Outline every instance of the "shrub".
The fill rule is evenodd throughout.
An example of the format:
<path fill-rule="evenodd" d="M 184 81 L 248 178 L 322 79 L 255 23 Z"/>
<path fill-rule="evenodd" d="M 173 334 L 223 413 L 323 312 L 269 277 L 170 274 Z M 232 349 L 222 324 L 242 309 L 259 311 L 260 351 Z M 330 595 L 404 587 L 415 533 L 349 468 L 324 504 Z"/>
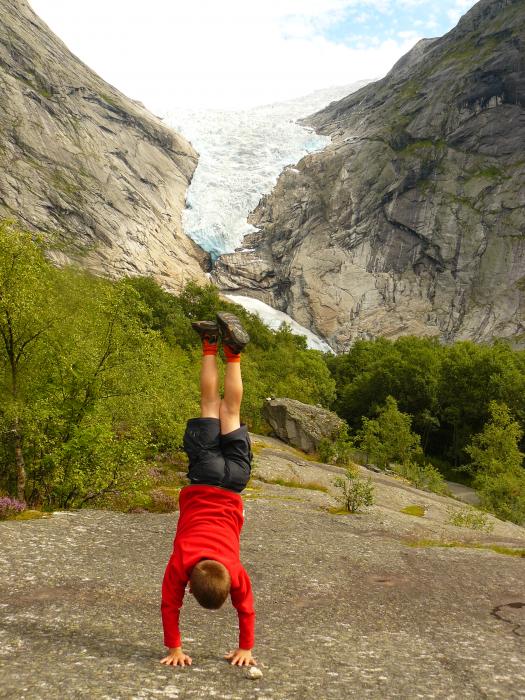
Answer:
<path fill-rule="evenodd" d="M 152 504 L 150 510 L 160 513 L 166 513 L 176 511 L 178 508 L 178 499 L 170 494 L 160 489 L 156 490 L 151 490 L 150 495 Z"/>
<path fill-rule="evenodd" d="M 505 473 L 498 475 L 478 474 L 474 482 L 482 507 L 492 512 L 500 518 L 521 525 L 525 525 L 525 472 L 522 468 L 523 473 Z"/>
<path fill-rule="evenodd" d="M 7 519 L 8 517 L 16 515 L 24 511 L 26 507 L 25 503 L 12 498 L 6 497 L 0 497 L 0 520 Z"/>
<path fill-rule="evenodd" d="M 397 464 L 393 465 L 393 471 L 400 476 L 406 479 L 417 488 L 439 494 L 448 494 L 448 488 L 444 478 L 438 470 L 431 464 L 419 465 L 412 461 L 408 461 L 402 464 Z"/>
<path fill-rule="evenodd" d="M 343 425 L 335 439 L 323 438 L 320 442 L 318 448 L 318 455 L 321 462 L 329 464 L 334 464 L 340 466 L 348 466 L 350 462 L 353 448 L 353 445 L 348 435 L 348 429 Z"/>
<path fill-rule="evenodd" d="M 458 527 L 462 527 L 486 532 L 490 532 L 494 529 L 494 524 L 488 521 L 486 514 L 474 508 L 458 510 L 454 509 L 448 509 L 449 518 L 447 522 Z"/>
<path fill-rule="evenodd" d="M 419 436 L 411 431 L 411 417 L 399 410 L 396 400 L 392 397 L 388 396 L 383 406 L 378 409 L 376 420 L 363 417 L 363 428 L 358 434 L 358 445 L 376 465 L 384 470 L 391 461 L 405 462 L 419 457 L 422 453 Z"/>
<path fill-rule="evenodd" d="M 370 477 L 365 480 L 356 475 L 352 469 L 347 469 L 345 476 L 336 478 L 333 483 L 340 491 L 338 499 L 346 510 L 351 513 L 356 513 L 363 507 L 368 507 L 374 504 L 374 487 Z"/>

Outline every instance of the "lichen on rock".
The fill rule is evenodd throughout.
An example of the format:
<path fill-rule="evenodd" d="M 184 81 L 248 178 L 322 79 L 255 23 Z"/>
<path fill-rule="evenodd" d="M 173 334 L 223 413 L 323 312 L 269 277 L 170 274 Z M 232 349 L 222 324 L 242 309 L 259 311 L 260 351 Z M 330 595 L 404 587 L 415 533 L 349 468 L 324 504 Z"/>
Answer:
<path fill-rule="evenodd" d="M 278 437 L 288 443 L 308 453 L 315 452 L 323 438 L 336 438 L 345 423 L 334 413 L 322 407 L 303 403 L 294 399 L 284 398 L 275 398 L 267 399 L 263 407 L 263 415 Z"/>

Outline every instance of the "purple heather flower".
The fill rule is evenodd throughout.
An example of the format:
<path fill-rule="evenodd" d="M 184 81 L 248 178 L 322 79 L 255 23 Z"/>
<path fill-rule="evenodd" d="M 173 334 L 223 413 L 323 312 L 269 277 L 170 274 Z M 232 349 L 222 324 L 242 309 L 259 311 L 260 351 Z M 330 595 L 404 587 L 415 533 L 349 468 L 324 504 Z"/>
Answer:
<path fill-rule="evenodd" d="M 25 503 L 15 499 L 8 497 L 0 497 L 0 519 L 4 519 L 11 515 L 15 515 L 23 511 L 26 507 Z"/>

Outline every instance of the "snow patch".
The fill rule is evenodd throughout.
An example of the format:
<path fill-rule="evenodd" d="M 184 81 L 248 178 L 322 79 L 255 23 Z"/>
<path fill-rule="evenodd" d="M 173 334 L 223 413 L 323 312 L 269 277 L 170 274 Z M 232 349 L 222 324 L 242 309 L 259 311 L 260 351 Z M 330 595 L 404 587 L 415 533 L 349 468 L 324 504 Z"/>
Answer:
<path fill-rule="evenodd" d="M 292 318 L 284 312 L 277 310 L 263 302 L 254 298 L 242 295 L 225 294 L 226 297 L 233 302 L 242 306 L 249 312 L 257 314 L 265 325 L 274 330 L 278 330 L 283 323 L 288 323 L 293 334 L 305 336 L 308 348 L 333 353 L 332 348 L 323 340 L 311 331 L 298 323 Z"/>

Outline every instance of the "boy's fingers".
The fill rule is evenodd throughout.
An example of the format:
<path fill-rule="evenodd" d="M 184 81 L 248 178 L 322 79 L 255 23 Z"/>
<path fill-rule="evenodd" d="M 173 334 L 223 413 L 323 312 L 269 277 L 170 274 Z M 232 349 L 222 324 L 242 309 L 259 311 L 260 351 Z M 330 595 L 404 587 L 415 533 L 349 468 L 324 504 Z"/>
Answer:
<path fill-rule="evenodd" d="M 181 657 L 174 657 L 168 656 L 160 660 L 160 663 L 164 665 L 172 665 L 176 666 L 178 665 L 183 666 L 188 665 L 192 665 L 192 661 L 191 657 L 187 656 Z"/>

